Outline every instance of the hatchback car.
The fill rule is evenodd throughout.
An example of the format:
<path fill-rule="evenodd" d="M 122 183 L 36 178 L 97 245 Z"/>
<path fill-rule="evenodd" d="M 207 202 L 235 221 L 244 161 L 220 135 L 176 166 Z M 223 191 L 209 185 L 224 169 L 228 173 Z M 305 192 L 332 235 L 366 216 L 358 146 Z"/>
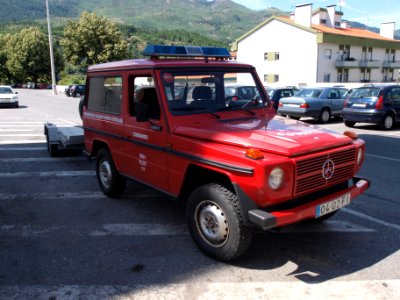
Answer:
<path fill-rule="evenodd" d="M 0 86 L 0 107 L 14 107 L 18 108 L 19 106 L 18 97 L 16 92 L 9 86 Z"/>
<path fill-rule="evenodd" d="M 325 123 L 329 121 L 332 116 L 341 116 L 345 99 L 348 93 L 347 88 L 337 87 L 318 87 L 314 88 L 304 88 L 302 89 L 292 97 L 282 98 L 279 102 L 278 113 L 297 119 L 304 117 L 311 117 L 317 120 L 321 123 Z"/>
<path fill-rule="evenodd" d="M 353 127 L 357 122 L 377 124 L 379 125 L 381 129 L 388 130 L 392 128 L 396 122 L 400 122 L 400 85 L 368 85 L 354 89 L 346 100 L 343 111 L 343 119 L 346 126 Z"/>
<path fill-rule="evenodd" d="M 285 87 L 273 88 L 265 87 L 273 106 L 277 112 L 279 101 L 281 98 L 290 97 L 297 93 L 299 90 L 295 87 Z"/>
<path fill-rule="evenodd" d="M 85 94 L 86 89 L 86 85 L 72 85 L 70 89 L 69 88 L 69 93 L 71 97 L 79 97 Z"/>

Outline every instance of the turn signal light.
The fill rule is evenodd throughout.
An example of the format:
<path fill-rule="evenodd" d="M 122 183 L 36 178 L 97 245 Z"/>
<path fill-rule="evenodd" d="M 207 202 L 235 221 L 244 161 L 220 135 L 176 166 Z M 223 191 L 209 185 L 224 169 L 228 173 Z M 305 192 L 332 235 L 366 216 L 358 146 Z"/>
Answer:
<path fill-rule="evenodd" d="M 264 157 L 264 156 L 261 150 L 257 149 L 247 149 L 246 152 L 245 156 L 249 158 L 257 160 L 258 159 L 263 159 Z"/>
<path fill-rule="evenodd" d="M 356 134 L 354 131 L 344 131 L 343 135 L 344 135 L 354 140 L 357 140 L 358 138 L 357 132 Z"/>

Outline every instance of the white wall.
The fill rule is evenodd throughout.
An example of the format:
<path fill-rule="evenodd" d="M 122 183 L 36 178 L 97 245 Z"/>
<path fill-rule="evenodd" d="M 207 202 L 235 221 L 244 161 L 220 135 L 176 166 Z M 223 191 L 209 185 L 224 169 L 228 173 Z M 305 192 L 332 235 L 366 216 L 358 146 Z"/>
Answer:
<path fill-rule="evenodd" d="M 238 43 L 237 61 L 250 64 L 256 67 L 259 76 L 262 81 L 264 80 L 264 74 L 279 74 L 279 82 L 275 85 L 297 85 L 300 83 L 309 83 L 316 82 L 317 59 L 317 47 L 315 34 L 305 30 L 287 24 L 277 20 L 273 20 L 261 28 Z M 264 60 L 264 52 L 279 52 L 279 61 L 268 61 Z M 271 85 L 266 82 L 265 85 Z"/>

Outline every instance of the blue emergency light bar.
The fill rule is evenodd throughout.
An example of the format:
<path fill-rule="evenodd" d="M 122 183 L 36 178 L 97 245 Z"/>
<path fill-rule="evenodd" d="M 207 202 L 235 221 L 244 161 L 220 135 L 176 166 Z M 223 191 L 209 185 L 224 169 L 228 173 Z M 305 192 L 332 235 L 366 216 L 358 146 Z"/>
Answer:
<path fill-rule="evenodd" d="M 190 46 L 177 46 L 155 45 L 148 45 L 145 49 L 143 53 L 144 56 L 158 57 L 162 56 L 169 57 L 204 57 L 209 58 L 207 57 L 222 58 L 230 58 L 231 56 L 229 52 L 226 48 L 212 47 Z"/>

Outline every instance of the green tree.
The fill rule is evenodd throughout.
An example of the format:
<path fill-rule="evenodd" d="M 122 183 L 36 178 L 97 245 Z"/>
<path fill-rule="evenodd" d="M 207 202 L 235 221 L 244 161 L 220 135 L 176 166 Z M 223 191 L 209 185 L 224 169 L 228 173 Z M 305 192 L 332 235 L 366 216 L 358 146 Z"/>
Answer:
<path fill-rule="evenodd" d="M 7 62 L 7 55 L 6 46 L 8 43 L 9 38 L 10 40 L 10 35 L 6 34 L 8 35 L 0 35 L 0 83 L 9 83 L 11 80 L 11 75 L 8 69 L 6 64 Z"/>
<path fill-rule="evenodd" d="M 121 33 L 115 24 L 105 17 L 99 17 L 94 13 L 84 12 L 77 22 L 69 21 L 64 29 L 64 37 L 60 42 L 63 48 L 64 55 L 67 61 L 74 65 L 89 65 L 111 61 L 124 59 L 128 57 L 128 44 L 123 38 Z"/>
<path fill-rule="evenodd" d="M 34 82 L 43 81 L 49 81 L 51 74 L 50 59 L 48 37 L 36 27 L 30 27 L 21 30 L 19 33 L 9 36 L 5 49 L 7 58 L 6 63 L 7 68 L 14 80 L 19 81 L 29 80 Z M 58 51 L 55 51 L 55 63 L 59 70 L 63 67 L 61 56 Z"/>

